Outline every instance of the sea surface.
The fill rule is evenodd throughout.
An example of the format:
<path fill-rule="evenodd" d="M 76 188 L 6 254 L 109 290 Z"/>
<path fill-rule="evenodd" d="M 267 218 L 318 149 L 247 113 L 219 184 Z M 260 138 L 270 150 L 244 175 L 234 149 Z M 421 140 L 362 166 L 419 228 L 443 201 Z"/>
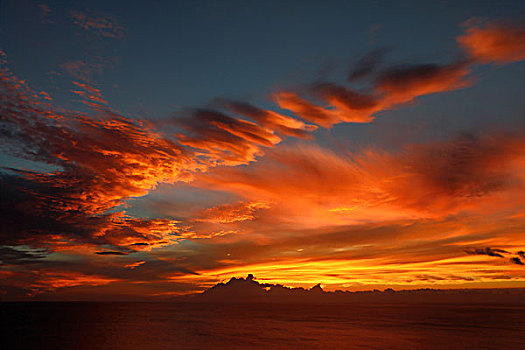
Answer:
<path fill-rule="evenodd" d="M 0 340 L 0 349 L 109 349 L 113 350 L 148 349 L 448 349 L 525 349 L 525 306 L 501 305 L 454 305 L 450 304 L 418 305 L 396 304 L 302 305 L 262 304 L 120 303 L 74 302 L 54 303 L 46 302 L 27 303 L 0 303 L 0 312 L 3 336 Z"/>

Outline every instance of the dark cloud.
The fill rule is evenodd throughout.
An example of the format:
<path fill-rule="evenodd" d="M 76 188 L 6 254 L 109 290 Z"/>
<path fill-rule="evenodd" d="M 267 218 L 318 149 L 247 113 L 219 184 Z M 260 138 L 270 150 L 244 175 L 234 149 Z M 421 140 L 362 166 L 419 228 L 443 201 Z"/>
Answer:
<path fill-rule="evenodd" d="M 521 258 L 516 257 L 512 257 L 511 259 L 510 257 L 510 261 L 514 264 L 519 265 L 525 265 L 525 263 L 524 262 L 519 259 Z"/>
<path fill-rule="evenodd" d="M 69 205 L 67 187 L 56 185 L 53 181 L 45 182 L 32 181 L 22 175 L 0 174 L 0 179 L 2 190 L 0 194 L 1 217 L 2 221 L 0 233 L 0 239 L 3 244 L 16 244 L 21 241 L 26 241 L 41 235 L 57 233 L 72 237 L 81 237 L 88 238 L 90 228 L 80 224 L 78 219 L 85 216 L 80 212 L 80 208 L 65 210 Z M 92 220 L 91 224 L 97 225 Z"/>
<path fill-rule="evenodd" d="M 100 252 L 95 252 L 95 254 L 100 255 L 127 255 L 129 254 L 124 252 L 118 251 L 98 251 Z"/>
<path fill-rule="evenodd" d="M 0 246 L 0 265 L 15 265 L 30 264 L 41 261 L 43 259 L 48 255 L 48 251 L 44 249 L 30 249 L 29 247 L 21 246 Z"/>
<path fill-rule="evenodd" d="M 37 96 L 12 74 L 3 68 L 0 82 L 1 104 L 0 134 L 4 137 L 0 148 L 5 152 L 21 158 L 46 164 L 54 170 L 47 173 L 37 173 L 6 168 L 0 176 L 2 182 L 1 205 L 2 224 L 0 234 L 1 244 L 15 244 L 22 241 L 37 245 L 39 240 L 44 240 L 49 244 L 51 237 L 103 244 L 133 244 L 135 240 L 145 242 L 166 242 L 169 235 L 177 232 L 173 220 L 129 218 L 122 212 L 106 212 L 110 209 L 123 203 L 127 198 L 144 195 L 159 182 L 173 182 L 186 178 L 193 162 L 180 145 L 145 126 L 142 122 L 128 119 L 108 110 L 101 112 L 100 117 L 91 117 L 70 111 L 58 110 L 48 103 L 40 101 Z M 80 87 L 87 93 L 94 96 L 99 91 L 79 83 Z"/>
<path fill-rule="evenodd" d="M 340 122 L 340 117 L 333 111 L 329 110 L 317 105 L 306 99 L 301 97 L 298 93 L 290 91 L 282 91 L 274 94 L 274 100 L 281 108 L 289 111 L 303 120 L 325 127 L 329 127 L 332 125 Z"/>
<path fill-rule="evenodd" d="M 296 91 L 281 91 L 274 94 L 274 99 L 280 107 L 289 111 L 299 118 L 324 127 L 329 127 L 340 122 L 368 123 L 374 119 L 376 113 L 391 109 L 395 106 L 413 101 L 416 97 L 455 90 L 471 85 L 471 81 L 467 76 L 470 72 L 471 60 L 458 60 L 448 64 L 424 63 L 411 63 L 402 65 L 386 67 L 377 73 L 371 85 L 367 89 L 365 94 L 334 83 L 326 83 L 304 86 Z"/>
<path fill-rule="evenodd" d="M 207 109 L 198 109 L 190 112 L 188 117 L 173 119 L 173 124 L 186 132 L 177 135 L 179 143 L 198 150 L 197 153 L 202 152 L 204 157 L 203 162 L 208 165 L 235 165 L 248 163 L 263 154 L 262 147 L 270 147 L 282 140 L 271 130 L 249 121 L 232 117 L 218 111 Z"/>
<path fill-rule="evenodd" d="M 317 126 L 305 124 L 293 118 L 272 111 L 261 109 L 255 106 L 245 102 L 235 101 L 226 101 L 225 104 L 227 108 L 234 112 L 245 116 L 259 123 L 263 126 L 271 128 L 285 135 L 308 139 L 317 128 Z"/>
<path fill-rule="evenodd" d="M 47 173 L 37 173 L 6 168 L 0 178 L 6 190 L 2 192 L 3 224 L 0 233 L 1 244 L 15 244 L 22 242 L 49 247 L 58 239 L 95 244 L 109 244 L 136 247 L 167 244 L 178 236 L 176 221 L 165 219 L 144 219 L 127 217 L 123 211 L 107 212 L 131 198 L 145 195 L 160 182 L 189 181 L 192 172 L 206 170 L 209 166 L 246 164 L 262 153 L 262 148 L 272 146 L 282 140 L 275 133 L 276 129 L 285 134 L 305 134 L 316 129 L 292 118 L 240 104 L 236 105 L 260 124 L 211 110 L 193 110 L 187 118 L 175 120 L 173 124 L 185 131 L 177 140 L 153 128 L 153 124 L 127 118 L 106 108 L 100 90 L 86 84 L 76 82 L 77 94 L 93 104 L 97 104 L 97 116 L 92 116 L 58 109 L 49 103 L 44 102 L 13 74 L 3 67 L 0 91 L 2 100 L 0 130 L 5 142 L 0 145 L 2 151 L 21 158 L 46 164 L 54 170 Z"/>
<path fill-rule="evenodd" d="M 51 248 L 54 241 L 64 239 L 74 242 L 83 242 L 93 244 L 132 244 L 134 240 L 142 241 L 146 239 L 157 244 L 167 243 L 165 237 L 170 234 L 178 232 L 170 220 L 162 219 L 153 220 L 127 217 L 120 213 L 95 213 L 91 214 L 84 209 L 84 203 L 75 196 L 78 191 L 82 191 L 82 187 L 72 188 L 79 185 L 79 181 L 74 181 L 70 184 L 59 176 L 47 178 L 41 181 L 39 176 L 32 173 L 16 175 L 0 173 L 0 180 L 2 187 L 0 203 L 2 223 L 0 227 L 0 243 L 5 244 L 12 244 L 27 243 L 35 246 L 44 245 Z"/>
<path fill-rule="evenodd" d="M 385 57 L 389 50 L 385 48 L 381 48 L 369 52 L 360 58 L 352 68 L 348 74 L 347 80 L 352 82 L 353 81 L 364 78 L 370 75 L 376 71 L 383 61 Z"/>
<path fill-rule="evenodd" d="M 454 90 L 471 85 L 471 83 L 466 77 L 470 70 L 468 61 L 460 61 L 444 65 L 436 64 L 411 64 L 389 68 L 382 71 L 376 79 L 375 84 L 377 90 L 385 94 L 385 99 L 388 105 L 408 102 L 419 96 L 448 91 Z"/>
<path fill-rule="evenodd" d="M 478 197 L 500 190 L 512 185 L 517 180 L 510 167 L 515 159 L 520 157 L 520 144 L 525 142 L 525 138 L 519 135 L 505 134 L 479 135 L 463 134 L 450 141 L 431 145 L 411 146 L 409 156 L 403 160 L 429 187 L 434 189 L 438 192 L 444 192 L 455 198 Z"/>
<path fill-rule="evenodd" d="M 239 137 L 235 140 L 238 144 L 241 141 L 249 142 L 266 146 L 272 146 L 275 138 L 272 132 L 256 124 L 240 119 L 232 117 L 217 111 L 202 109 L 194 111 L 191 119 L 186 119 L 186 121 L 181 125 L 190 131 L 200 134 L 199 136 L 208 136 L 207 132 L 210 132 L 210 129 L 221 130 L 231 137 Z"/>
<path fill-rule="evenodd" d="M 468 249 L 464 251 L 468 254 L 475 255 L 485 255 L 495 257 L 503 258 L 505 257 L 501 254 L 509 254 L 509 252 L 505 250 L 487 247 L 485 248 Z"/>
<path fill-rule="evenodd" d="M 330 83 L 320 83 L 314 85 L 312 89 L 316 95 L 324 99 L 333 105 L 342 104 L 349 110 L 361 111 L 364 110 L 366 111 L 374 109 L 379 103 L 378 99 L 373 96 L 360 93 L 351 89 Z"/>

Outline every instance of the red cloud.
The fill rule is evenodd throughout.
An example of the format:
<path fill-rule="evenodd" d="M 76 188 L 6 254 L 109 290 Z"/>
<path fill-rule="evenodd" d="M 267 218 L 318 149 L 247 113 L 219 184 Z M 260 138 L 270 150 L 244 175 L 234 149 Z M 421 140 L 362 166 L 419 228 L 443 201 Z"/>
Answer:
<path fill-rule="evenodd" d="M 39 290 L 62 288 L 80 286 L 97 286 L 119 281 L 119 279 L 95 275 L 90 275 L 74 272 L 42 272 L 40 278 L 36 281 L 32 287 Z"/>
<path fill-rule="evenodd" d="M 89 85 L 77 82 L 72 83 L 83 90 L 72 90 L 72 92 L 85 99 L 82 102 L 90 106 L 99 107 L 102 105 L 107 105 L 108 103 L 103 97 L 100 90 Z"/>
<path fill-rule="evenodd" d="M 196 221 L 210 222 L 215 223 L 220 223 L 224 224 L 238 222 L 255 219 L 255 212 L 261 209 L 267 209 L 271 206 L 264 202 L 241 202 L 234 204 L 217 206 L 206 210 L 197 217 Z"/>
<path fill-rule="evenodd" d="M 33 93 L 17 78 L 3 70 L 1 85 L 3 102 L 1 109 L 3 126 L 8 132 L 3 146 L 4 150 L 27 159 L 46 163 L 58 170 L 43 174 L 11 170 L 11 174 L 3 174 L 1 179 L 6 188 L 12 189 L 2 202 L 4 223 L 1 234 L 2 241 L 15 243 L 24 240 L 37 244 L 40 236 L 61 235 L 74 241 L 83 240 L 93 243 L 130 244 L 141 242 L 155 243 L 168 241 L 167 237 L 177 232 L 172 220 L 145 220 L 126 217 L 118 213 L 105 213 L 110 209 L 123 203 L 126 198 L 145 195 L 160 182 L 173 182 L 187 179 L 194 163 L 181 146 L 157 133 L 140 122 L 128 119 L 108 111 L 102 111 L 103 117 L 95 118 L 67 111 L 59 111 L 47 102 L 40 102 L 38 94 Z M 100 99 L 99 91 L 86 85 L 77 83 L 88 96 Z"/>
<path fill-rule="evenodd" d="M 124 269 L 125 268 L 133 269 L 147 262 L 144 261 L 137 261 L 133 263 L 131 263 L 124 265 Z"/>
<path fill-rule="evenodd" d="M 376 79 L 372 93 L 364 94 L 345 87 L 330 83 L 315 84 L 309 91 L 315 99 L 323 102 L 324 106 L 320 106 L 299 96 L 297 92 L 278 92 L 274 94 L 274 99 L 280 107 L 307 121 L 326 127 L 343 122 L 362 123 L 367 123 L 375 119 L 374 113 L 387 110 L 398 104 L 410 102 L 419 96 L 459 89 L 470 85 L 471 81 L 466 77 L 470 71 L 468 61 L 462 61 L 445 65 L 431 64 L 420 64 L 389 68 L 380 73 Z"/>
<path fill-rule="evenodd" d="M 330 151 L 311 147 L 282 148 L 277 151 L 271 151 L 265 160 L 248 169 L 226 168 L 207 174 L 200 175 L 198 179 L 214 189 L 222 189 L 234 192 L 248 200 L 274 201 L 279 210 L 268 212 L 268 216 L 277 214 L 286 220 L 296 216 L 298 225 L 334 225 L 350 220 L 388 220 L 396 218 L 425 217 L 442 217 L 462 211 L 483 212 L 494 212 L 496 207 L 516 209 L 525 195 L 521 189 L 525 186 L 525 179 L 522 175 L 525 164 L 525 137 L 521 135 L 504 135 L 464 136 L 447 142 L 424 145 L 414 145 L 397 154 L 388 154 L 375 151 L 339 156 Z"/>
<path fill-rule="evenodd" d="M 178 143 L 190 149 L 194 155 L 194 161 L 202 166 L 201 170 L 221 165 L 235 166 L 252 162 L 264 154 L 264 149 L 272 147 L 279 143 L 287 136 L 293 136 L 303 138 L 310 138 L 318 126 L 307 124 L 295 118 L 270 110 L 261 109 L 247 103 L 221 100 L 217 109 L 197 109 L 186 111 L 183 116 L 166 121 L 159 121 L 163 126 L 176 128 L 176 135 Z"/>
<path fill-rule="evenodd" d="M 247 103 L 241 102 L 229 102 L 225 105 L 235 113 L 238 113 L 244 115 L 266 127 L 273 129 L 285 135 L 303 138 L 307 138 L 311 137 L 312 132 L 316 130 L 317 126 L 304 123 L 296 119 L 268 110 L 261 109 Z"/>
<path fill-rule="evenodd" d="M 470 71 L 467 62 L 459 62 L 446 65 L 427 64 L 413 65 L 396 68 L 392 68 L 383 72 L 376 81 L 376 87 L 378 91 L 384 93 L 384 103 L 387 107 L 393 104 L 408 102 L 419 96 L 459 89 L 470 85 L 470 81 L 466 77 Z"/>
<path fill-rule="evenodd" d="M 457 38 L 458 42 L 469 55 L 474 59 L 483 63 L 493 62 L 503 64 L 517 61 L 525 59 L 525 25 L 500 22 L 491 22 L 484 25 L 469 25 L 464 34 Z"/>

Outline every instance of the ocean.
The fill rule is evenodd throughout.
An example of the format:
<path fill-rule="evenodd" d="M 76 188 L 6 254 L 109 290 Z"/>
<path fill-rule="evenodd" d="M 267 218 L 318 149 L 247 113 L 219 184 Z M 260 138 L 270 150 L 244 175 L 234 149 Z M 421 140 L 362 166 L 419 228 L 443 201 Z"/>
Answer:
<path fill-rule="evenodd" d="M 489 305 L 427 304 L 359 304 L 333 305 L 241 304 L 66 302 L 33 302 L 29 303 L 0 303 L 3 336 L 0 341 L 1 349 L 101 349 L 122 350 L 139 349 L 143 350 L 164 349 L 446 349 L 523 349 L 525 345 L 525 306 L 493 304 Z"/>

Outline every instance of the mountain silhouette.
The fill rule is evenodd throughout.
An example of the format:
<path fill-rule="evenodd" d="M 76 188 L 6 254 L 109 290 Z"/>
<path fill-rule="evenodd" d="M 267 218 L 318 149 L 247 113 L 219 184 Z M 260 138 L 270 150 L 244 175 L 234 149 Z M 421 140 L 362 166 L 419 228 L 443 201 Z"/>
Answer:
<path fill-rule="evenodd" d="M 202 300 L 225 301 L 291 301 L 288 299 L 299 298 L 303 301 L 312 301 L 325 293 L 319 283 L 310 289 L 305 289 L 300 287 L 294 288 L 286 287 L 280 284 L 275 284 L 259 283 L 251 273 L 245 278 L 232 278 L 226 283 L 220 283 L 202 293 L 199 297 Z"/>
<path fill-rule="evenodd" d="M 341 304 L 358 302 L 375 303 L 486 303 L 525 304 L 525 288 L 489 289 L 424 289 L 396 291 L 390 288 L 381 291 L 377 290 L 352 292 L 348 291 L 324 291 L 319 283 L 308 289 L 300 287 L 287 287 L 281 284 L 259 283 L 253 275 L 249 274 L 246 278 L 233 277 L 227 283 L 219 283 L 203 292 L 175 299 L 193 302 L 228 303 L 250 303 L 254 302 L 287 303 L 332 303 Z"/>

